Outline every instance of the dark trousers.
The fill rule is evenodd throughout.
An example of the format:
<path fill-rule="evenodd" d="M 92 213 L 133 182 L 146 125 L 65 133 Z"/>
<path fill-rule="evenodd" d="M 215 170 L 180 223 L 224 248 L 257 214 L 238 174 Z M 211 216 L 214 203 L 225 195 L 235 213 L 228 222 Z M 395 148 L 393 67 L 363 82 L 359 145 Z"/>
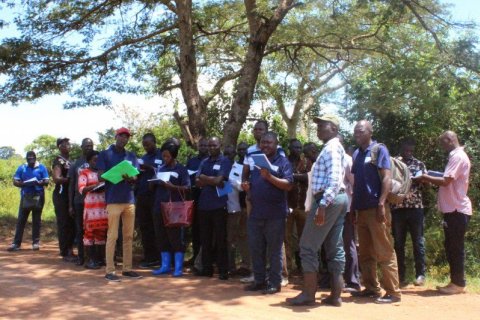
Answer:
<path fill-rule="evenodd" d="M 152 216 L 154 201 L 154 197 L 147 195 L 140 195 L 136 197 L 135 216 L 140 230 L 141 236 L 141 240 L 144 256 L 144 261 L 149 262 L 158 261 L 160 256 L 159 251 L 156 240 L 156 233 L 155 229 L 154 220 Z"/>
<path fill-rule="evenodd" d="M 21 198 L 18 215 L 14 240 L 13 243 L 19 246 L 21 245 L 23 237 L 24 229 L 28 219 L 30 212 L 32 212 L 32 244 L 39 243 L 40 237 L 41 220 L 41 216 L 44 204 L 44 194 L 41 194 L 41 204 L 38 208 L 28 209 L 23 209 L 22 207 L 23 197 Z"/>
<path fill-rule="evenodd" d="M 184 228 L 180 227 L 167 227 L 165 226 L 162 214 L 160 208 L 155 208 L 153 214 L 154 218 L 154 222 L 156 242 L 160 252 L 185 252 L 184 233 Z"/>
<path fill-rule="evenodd" d="M 83 220 L 84 205 L 83 202 L 81 203 L 74 203 L 75 221 L 76 240 L 77 246 L 78 255 L 79 259 L 84 259 L 84 254 L 83 233 L 84 233 Z"/>
<path fill-rule="evenodd" d="M 74 218 L 70 216 L 69 212 L 68 203 L 68 199 L 66 195 L 60 194 L 53 192 L 53 203 L 54 205 L 57 224 L 57 232 L 59 244 L 60 254 L 62 256 L 67 256 L 72 254 L 73 245 L 75 238 L 75 223 Z"/>
<path fill-rule="evenodd" d="M 268 260 L 269 265 L 268 280 L 271 285 L 276 287 L 281 285 L 282 263 L 282 247 L 284 240 L 286 220 L 284 218 L 276 219 L 259 219 L 249 216 L 247 223 L 247 231 L 249 247 L 251 255 L 254 278 L 256 283 L 264 283 L 267 278 L 267 274 L 266 265 Z"/>
<path fill-rule="evenodd" d="M 415 265 L 415 269 L 416 277 L 421 276 L 425 276 L 426 269 L 425 256 L 424 222 L 424 208 L 400 208 L 392 211 L 392 228 L 394 240 L 394 248 L 396 253 L 398 266 L 399 279 L 400 283 L 405 281 L 406 266 L 405 265 L 405 247 L 407 232 L 409 232 L 412 240 Z"/>
<path fill-rule="evenodd" d="M 458 212 L 453 212 L 443 214 L 443 225 L 445 237 L 445 241 L 444 243 L 448 264 L 449 262 L 451 282 L 458 286 L 462 287 L 466 287 L 465 272 L 465 252 L 464 245 L 465 233 L 471 216 Z"/>
<path fill-rule="evenodd" d="M 355 227 L 352 222 L 351 217 L 352 213 L 348 212 L 344 222 L 343 233 L 343 242 L 345 254 L 345 265 L 344 278 L 346 287 L 356 288 L 361 289 L 360 279 L 358 257 L 357 249 L 355 241 Z"/>
<path fill-rule="evenodd" d="M 227 237 L 227 210 L 223 208 L 219 209 L 206 211 L 198 211 L 202 252 L 202 263 L 204 272 L 208 273 L 213 271 L 213 261 L 215 256 L 219 274 L 228 274 L 228 260 Z"/>

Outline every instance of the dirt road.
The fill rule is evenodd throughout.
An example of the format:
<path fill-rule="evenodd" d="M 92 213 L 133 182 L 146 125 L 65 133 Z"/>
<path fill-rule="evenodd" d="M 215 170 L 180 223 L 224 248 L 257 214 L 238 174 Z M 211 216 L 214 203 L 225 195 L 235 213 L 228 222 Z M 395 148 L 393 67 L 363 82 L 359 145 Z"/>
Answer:
<path fill-rule="evenodd" d="M 447 319 L 480 320 L 480 294 L 465 294 L 454 296 L 440 296 L 430 288 L 406 288 L 401 303 L 394 305 L 377 305 L 368 299 L 353 299 L 347 294 L 343 295 L 344 303 L 341 308 L 322 306 L 319 301 L 328 292 L 317 292 L 317 305 L 310 307 L 293 308 L 285 305 L 284 299 L 297 294 L 299 286 L 290 284 L 277 295 L 266 296 L 255 293 L 245 293 L 238 279 L 220 281 L 215 278 L 207 279 L 187 275 L 183 278 L 161 277 L 152 277 L 148 270 L 136 270 L 145 277 L 136 281 L 127 279 L 119 283 L 109 283 L 103 279 L 104 270 L 92 271 L 62 262 L 57 255 L 56 243 L 52 242 L 43 245 L 40 251 L 34 252 L 27 247 L 19 252 L 11 253 L 6 251 L 7 240 L 1 238 L 0 257 L 0 319 L 7 319 L 209 319 L 356 319 L 381 319 L 410 320 L 425 319 L 438 320 Z"/>

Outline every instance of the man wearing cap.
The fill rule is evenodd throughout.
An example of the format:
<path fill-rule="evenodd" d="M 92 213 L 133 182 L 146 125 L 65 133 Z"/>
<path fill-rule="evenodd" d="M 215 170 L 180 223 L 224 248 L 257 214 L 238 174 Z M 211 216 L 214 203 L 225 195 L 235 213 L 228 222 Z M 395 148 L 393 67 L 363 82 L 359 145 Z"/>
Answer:
<path fill-rule="evenodd" d="M 319 266 L 318 253 L 323 244 L 325 249 L 328 268 L 331 278 L 331 293 L 327 298 L 323 299 L 323 303 L 334 306 L 341 306 L 341 300 L 340 296 L 343 288 L 343 275 L 345 259 L 342 236 L 343 226 L 348 204 L 348 200 L 345 190 L 344 180 L 346 164 L 345 151 L 338 138 L 339 120 L 335 115 L 325 115 L 319 118 L 314 118 L 314 122 L 317 123 L 317 137 L 324 142 L 324 146 L 312 168 L 312 178 L 309 183 L 313 194 L 313 200 L 311 206 L 300 241 L 300 254 L 304 276 L 304 287 L 301 293 L 293 298 L 287 298 L 285 302 L 295 306 L 310 305 L 315 303 L 315 296 L 317 285 L 317 273 Z"/>
<path fill-rule="evenodd" d="M 365 290 L 350 293 L 354 296 L 361 297 L 374 297 L 376 303 L 390 303 L 401 302 L 401 293 L 399 287 L 398 269 L 391 231 L 391 217 L 390 208 L 386 198 L 391 188 L 391 164 L 388 149 L 383 145 L 379 146 L 376 164 L 372 163 L 371 149 L 378 143 L 372 140 L 373 131 L 371 123 L 362 119 L 354 126 L 354 137 L 359 148 L 354 152 L 352 171 L 354 178 L 353 196 L 351 208 L 357 212 L 357 225 L 359 244 L 359 265 L 362 272 L 362 280 Z M 381 298 L 381 290 L 377 274 L 377 263 L 380 267 L 382 287 L 387 292 Z"/>
<path fill-rule="evenodd" d="M 76 262 L 77 258 L 73 252 L 73 247 L 75 236 L 75 221 L 73 216 L 69 212 L 68 185 L 69 187 L 68 171 L 71 165 L 69 155 L 71 148 L 71 146 L 68 138 L 63 137 L 57 139 L 56 144 L 60 152 L 55 158 L 52 165 L 52 177 L 55 184 L 55 188 L 53 192 L 53 201 L 57 224 L 57 231 L 60 253 L 64 261 L 69 262 Z"/>
<path fill-rule="evenodd" d="M 40 246 L 40 238 L 41 215 L 45 200 L 44 197 L 44 187 L 48 185 L 49 179 L 47 170 L 45 166 L 36 161 L 36 153 L 30 150 L 26 155 L 26 163 L 19 166 L 13 178 L 13 184 L 17 187 L 21 188 L 21 197 L 16 228 L 14 240 L 10 247 L 6 250 L 11 251 L 16 251 L 20 250 L 24 230 L 30 211 L 32 212 L 32 250 L 39 250 Z"/>
<path fill-rule="evenodd" d="M 106 271 L 105 280 L 120 282 L 120 278 L 115 274 L 114 256 L 115 246 L 118 236 L 118 231 L 120 220 L 122 220 L 123 248 L 123 265 L 122 276 L 132 278 L 140 278 L 142 277 L 132 270 L 132 248 L 135 214 L 134 196 L 133 187 L 137 178 L 124 175 L 122 182 L 115 184 L 105 180 L 105 196 L 107 205 L 108 221 L 108 229 L 106 251 Z M 125 147 L 128 142 L 131 135 L 130 131 L 126 128 L 116 129 L 115 144 L 110 146 L 107 150 L 100 152 L 98 159 L 97 165 L 99 177 L 105 172 L 124 160 L 128 161 L 131 165 L 138 168 L 138 162 L 135 154 L 126 150 Z"/>

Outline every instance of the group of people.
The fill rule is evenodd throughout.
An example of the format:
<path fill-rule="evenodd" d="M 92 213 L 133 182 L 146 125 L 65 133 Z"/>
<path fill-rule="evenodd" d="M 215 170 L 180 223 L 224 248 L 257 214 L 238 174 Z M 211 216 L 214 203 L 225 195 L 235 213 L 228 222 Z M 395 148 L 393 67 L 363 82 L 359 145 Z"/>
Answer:
<path fill-rule="evenodd" d="M 315 143 L 302 144 L 298 139 L 290 139 L 287 154 L 279 144 L 277 133 L 268 130 L 267 121 L 258 120 L 252 129 L 256 144 L 249 146 L 245 142 L 222 148 L 218 137 L 200 139 L 197 146 L 198 153 L 184 165 L 177 161 L 180 142 L 174 138 L 168 139 L 158 148 L 155 136 L 149 132 L 141 138 L 145 153 L 140 159 L 125 148 L 132 134 L 127 128 L 117 129 L 114 144 L 102 152 L 94 151 L 92 139 L 85 138 L 81 143 L 82 156 L 73 163 L 69 157 L 70 145 L 68 138 L 59 138 L 56 143 L 60 153 L 53 162 L 52 174 L 55 185 L 53 199 L 57 221 L 60 254 L 64 260 L 91 269 L 106 267 L 105 280 L 121 281 L 115 270 L 115 254 L 117 239 L 121 238 L 123 260 L 122 277 L 141 278 L 132 268 L 132 243 L 135 224 L 140 231 L 144 258 L 139 267 L 152 269 L 152 275 L 182 276 L 184 263 L 190 263 L 196 276 L 212 277 L 217 269 L 219 280 L 226 280 L 234 274 L 245 276 L 246 291 L 261 291 L 265 294 L 276 294 L 286 284 L 289 272 L 302 272 L 304 279 L 302 293 L 285 301 L 292 306 L 315 304 L 315 294 L 320 283 L 331 289 L 330 295 L 321 302 L 335 307 L 342 304 L 341 293 L 347 291 L 358 297 L 373 297 L 377 303 L 392 303 L 401 301 L 401 287 L 406 286 L 405 246 L 407 231 L 412 235 L 415 265 L 414 285 L 424 286 L 426 273 L 422 187 L 432 184 L 439 186 L 438 206 L 444 217 L 445 248 L 450 269 L 451 283 L 437 289 L 444 294 L 463 293 L 466 287 L 464 268 L 464 235 L 473 209 L 467 195 L 470 163 L 454 132 L 448 130 L 439 137 L 440 146 L 449 153 L 449 161 L 442 175 L 431 176 L 422 161 L 413 157 L 415 143 L 412 139 L 402 142 L 399 159 L 408 165 L 413 186 L 402 203 L 390 204 L 387 197 L 392 190 L 392 160 L 386 146 L 373 140 L 373 130 L 369 121 L 363 120 L 355 124 L 353 136 L 359 148 L 345 151 L 339 129 L 339 119 L 333 114 L 312 119 L 317 125 L 317 136 L 324 143 L 321 152 Z M 19 167 L 14 177 L 14 185 L 21 188 L 21 200 L 15 238 L 8 251 L 18 251 L 21 245 L 24 226 L 31 210 L 33 218 L 32 249 L 39 250 L 40 217 L 44 201 L 44 188 L 49 182 L 48 170 L 36 161 L 35 153 L 31 151 L 27 153 L 27 163 Z M 191 228 L 166 226 L 161 203 L 184 201 L 188 198 L 195 202 L 195 211 Z M 125 160 L 140 171 L 138 176 L 123 175 L 123 180 L 115 184 L 101 178 L 103 173 Z M 193 259 L 184 262 L 187 240 L 187 230 L 192 244 Z M 169 173 L 169 180 L 156 179 L 159 173 Z M 232 187 L 224 194 L 219 192 L 227 183 Z M 382 274 L 381 280 L 377 276 L 377 266 Z M 72 252 L 76 241 L 77 255 Z"/>

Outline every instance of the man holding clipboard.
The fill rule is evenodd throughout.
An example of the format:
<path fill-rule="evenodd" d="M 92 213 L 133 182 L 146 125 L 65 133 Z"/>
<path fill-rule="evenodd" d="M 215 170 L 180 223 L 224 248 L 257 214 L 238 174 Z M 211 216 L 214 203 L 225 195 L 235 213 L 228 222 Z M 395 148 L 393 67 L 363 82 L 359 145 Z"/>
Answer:
<path fill-rule="evenodd" d="M 115 273 L 114 256 L 115 246 L 118 236 L 118 231 L 120 219 L 122 219 L 123 245 L 123 266 L 122 275 L 131 278 L 140 278 L 142 277 L 132 270 L 132 248 L 135 214 L 133 186 L 136 180 L 136 176 L 134 174 L 135 168 L 138 168 L 138 162 L 135 154 L 126 150 L 125 147 L 128 142 L 131 135 L 130 131 L 126 128 L 116 129 L 115 144 L 110 146 L 107 150 L 101 152 L 98 159 L 97 166 L 100 176 L 105 177 L 109 170 L 121 163 L 125 161 L 132 167 L 129 173 L 123 173 L 121 181 L 115 184 L 110 181 L 106 180 L 105 187 L 105 198 L 107 204 L 108 222 L 108 228 L 106 252 L 106 271 L 105 280 L 119 282 L 120 278 Z"/>

